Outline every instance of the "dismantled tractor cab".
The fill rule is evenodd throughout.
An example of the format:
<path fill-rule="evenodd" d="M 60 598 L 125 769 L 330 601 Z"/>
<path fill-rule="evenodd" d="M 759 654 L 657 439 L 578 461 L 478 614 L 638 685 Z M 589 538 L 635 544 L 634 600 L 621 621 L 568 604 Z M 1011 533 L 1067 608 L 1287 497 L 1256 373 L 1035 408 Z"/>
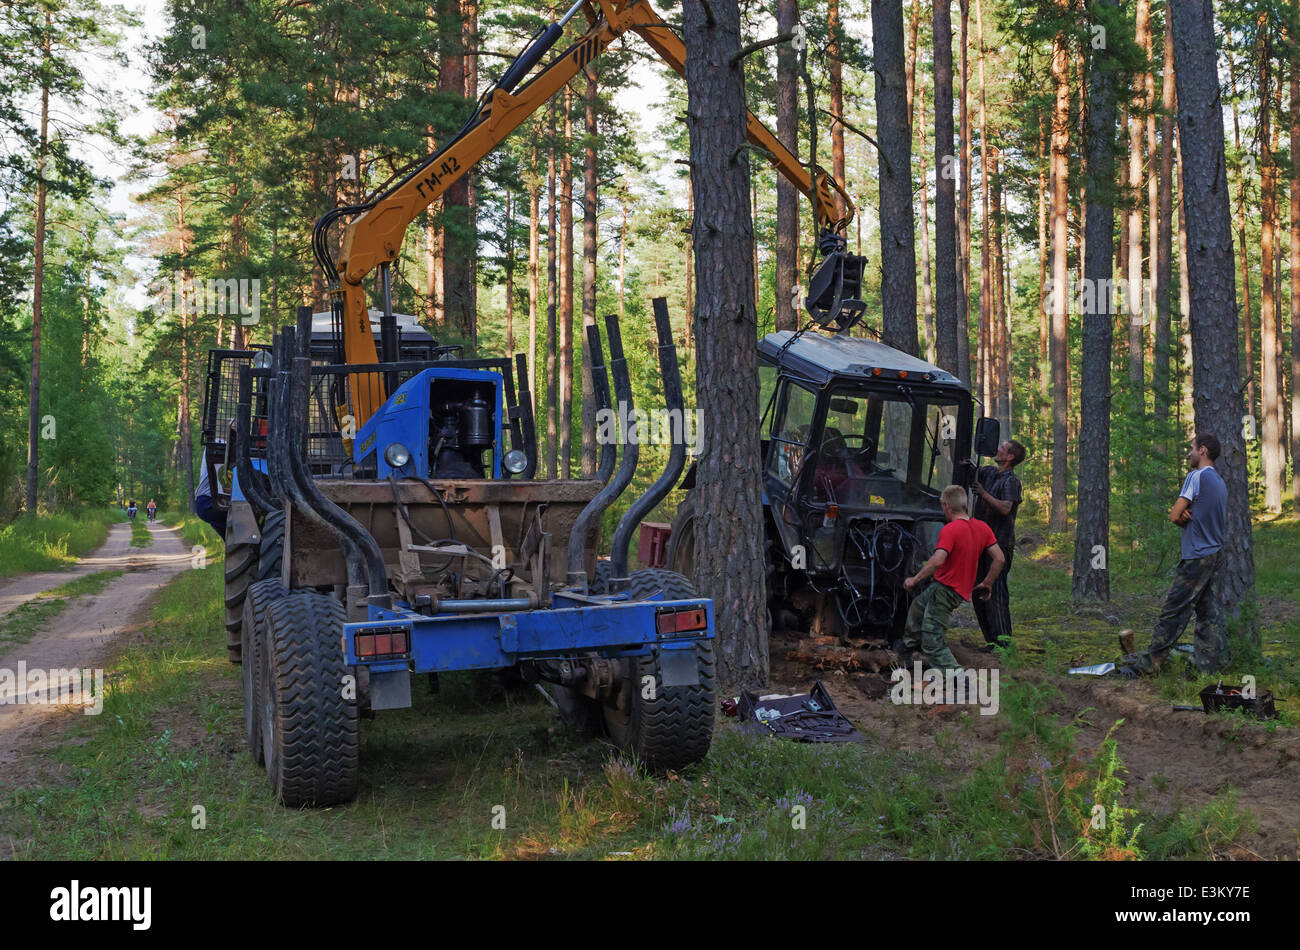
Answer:
<path fill-rule="evenodd" d="M 638 520 L 664 497 L 681 475 L 685 446 L 673 445 L 668 468 L 619 523 L 608 562 L 597 558 L 600 515 L 629 487 L 637 465 L 636 445 L 627 445 L 616 472 L 616 446 L 605 443 L 594 480 L 535 481 L 537 453 L 525 360 L 462 360 L 413 331 L 385 350 L 401 358 L 368 366 L 333 362 L 333 335 L 303 307 L 297 327 L 282 328 L 269 350 L 213 351 L 205 396 L 205 457 L 220 504 L 228 509 L 225 594 L 231 660 L 242 663 L 246 739 L 285 804 L 328 804 L 352 799 L 358 783 L 357 717 L 411 705 L 411 676 L 465 670 L 507 670 L 512 681 L 538 684 L 572 725 L 601 731 L 652 769 L 677 768 L 702 758 L 710 746 L 714 712 L 712 603 L 696 595 L 685 578 L 666 570 L 627 571 L 628 545 Z M 654 301 L 668 409 L 682 411 L 681 385 L 666 305 Z M 633 397 L 616 321 L 606 318 L 616 399 L 630 409 Z M 380 380 L 389 397 L 357 428 L 348 410 L 355 392 Z M 598 408 L 608 409 L 611 402 L 599 331 L 587 328 Z"/>
<path fill-rule="evenodd" d="M 972 463 L 973 401 L 969 388 L 952 374 L 877 341 L 846 335 L 782 331 L 767 335 L 759 344 L 763 475 L 769 621 L 774 630 L 809 631 L 816 635 L 891 641 L 900 635 L 910 602 L 902 584 L 931 554 L 944 520 L 939 495 L 949 483 L 969 487 L 976 469 Z M 668 567 L 689 576 L 694 564 L 695 493 L 691 491 L 679 508 L 668 545 Z M 980 419 L 975 439 L 979 454 L 994 455 L 999 439 L 997 420 Z M 682 485 L 693 488 L 693 469 Z"/>

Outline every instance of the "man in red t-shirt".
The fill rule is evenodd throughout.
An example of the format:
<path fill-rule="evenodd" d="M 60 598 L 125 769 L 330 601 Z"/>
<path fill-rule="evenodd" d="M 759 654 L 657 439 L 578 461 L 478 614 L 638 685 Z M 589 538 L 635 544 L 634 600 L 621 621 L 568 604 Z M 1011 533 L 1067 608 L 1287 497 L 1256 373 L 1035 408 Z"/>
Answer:
<path fill-rule="evenodd" d="M 988 597 L 993 583 L 1003 568 L 1005 558 L 989 525 L 968 515 L 966 489 L 951 484 L 942 492 L 941 501 L 947 523 L 940 532 L 934 553 L 917 574 L 904 580 L 904 589 L 914 592 L 933 575 L 934 580 L 913 602 L 909 611 L 902 643 L 907 650 L 921 649 L 929 666 L 941 670 L 960 669 L 946 642 L 947 623 L 951 612 L 973 596 Z M 977 586 L 975 580 L 981 553 L 987 553 L 990 559 L 989 572 Z"/>

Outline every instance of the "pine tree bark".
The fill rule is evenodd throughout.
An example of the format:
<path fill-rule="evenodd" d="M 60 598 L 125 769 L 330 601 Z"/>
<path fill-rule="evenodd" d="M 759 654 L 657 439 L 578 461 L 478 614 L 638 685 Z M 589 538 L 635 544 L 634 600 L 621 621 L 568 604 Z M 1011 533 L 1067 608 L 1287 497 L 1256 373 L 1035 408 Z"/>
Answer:
<path fill-rule="evenodd" d="M 920 16 L 921 0 L 911 0 L 909 11 L 908 44 L 908 56 L 906 70 L 907 97 L 909 118 L 909 127 L 914 128 L 914 108 L 916 88 L 916 69 Z"/>
<path fill-rule="evenodd" d="M 1052 531 L 1063 532 L 1067 529 L 1068 514 L 1067 495 L 1069 394 L 1067 285 L 1069 280 L 1067 250 L 1068 231 L 1067 218 L 1069 203 L 1068 172 L 1070 130 L 1069 37 L 1061 32 L 1053 42 L 1052 73 L 1055 90 L 1051 132 L 1052 196 L 1050 211 L 1052 240 L 1051 327 L 1050 353 L 1052 386 L 1052 467 L 1049 527 Z"/>
<path fill-rule="evenodd" d="M 1300 160 L 1300 94 L 1300 45 L 1293 46 L 1290 64 L 1290 149 L 1292 158 L 1290 186 L 1290 286 L 1291 353 L 1291 443 L 1293 511 L 1300 512 Z M 1292 36 L 1300 40 L 1300 21 L 1293 25 Z"/>
<path fill-rule="evenodd" d="M 782 175 L 776 175 L 776 250 L 774 292 L 775 326 L 777 330 L 795 330 L 798 326 L 798 310 L 792 304 L 793 290 L 797 282 L 798 214 L 798 191 Z M 777 48 L 776 133 L 779 142 L 796 155 L 798 134 L 796 54 L 791 43 L 780 43 Z M 793 30 L 798 21 L 798 0 L 776 0 L 777 32 L 783 34 Z"/>
<path fill-rule="evenodd" d="M 1249 245 L 1247 241 L 1247 210 L 1249 179 L 1246 168 L 1241 167 L 1238 174 L 1238 238 L 1237 247 L 1240 257 L 1242 302 L 1241 317 L 1244 339 L 1246 366 L 1246 398 L 1245 411 L 1256 418 L 1256 382 L 1254 370 L 1253 325 L 1249 255 Z M 1230 46 L 1227 51 L 1228 71 L 1233 113 L 1234 145 L 1238 155 L 1242 153 L 1237 94 L 1237 85 L 1235 65 Z"/>
<path fill-rule="evenodd" d="M 1129 352 L 1129 379 L 1135 401 L 1134 410 L 1141 412 L 1144 377 L 1143 324 L 1145 317 L 1142 289 L 1143 270 L 1142 266 L 1143 236 L 1140 196 L 1143 178 L 1143 123 L 1140 104 L 1128 116 L 1129 147 L 1128 160 L 1128 184 L 1132 203 L 1127 214 L 1127 233 L 1126 238 L 1127 258 L 1125 298 L 1127 304 Z M 1136 34 L 1139 46 L 1149 45 L 1150 19 L 1150 0 L 1136 0 Z M 1136 99 L 1141 102 L 1141 76 L 1137 80 L 1138 87 Z"/>
<path fill-rule="evenodd" d="M 514 324 L 514 275 L 515 267 L 513 238 L 514 216 L 512 201 L 512 191 L 507 187 L 505 197 L 505 218 L 504 253 L 506 332 L 506 355 L 512 359 L 515 351 Z"/>
<path fill-rule="evenodd" d="M 1148 249 L 1147 284 L 1143 291 L 1144 323 L 1147 328 L 1146 342 L 1147 348 L 1146 354 L 1147 362 L 1151 364 L 1154 381 L 1158 328 L 1156 294 L 1158 275 L 1160 231 L 1157 122 L 1154 75 L 1150 64 L 1154 62 L 1154 23 L 1149 16 L 1142 47 L 1146 66 L 1143 72 L 1143 101 L 1145 112 L 1145 133 L 1144 156 L 1146 180 Z"/>
<path fill-rule="evenodd" d="M 563 100 L 564 119 L 563 130 L 564 134 L 559 177 L 560 197 L 559 257 L 560 279 L 559 344 L 559 444 L 560 466 L 563 478 L 570 479 L 572 471 L 571 434 L 572 430 L 573 354 L 573 181 L 572 158 L 572 96 L 570 88 L 566 85 Z"/>
<path fill-rule="evenodd" d="M 1155 252 L 1156 268 L 1155 286 L 1156 306 L 1155 349 L 1153 364 L 1153 380 L 1155 415 L 1160 422 L 1167 420 L 1170 406 L 1171 287 L 1172 273 L 1172 195 L 1174 104 L 1174 84 L 1172 38 L 1167 15 L 1164 33 L 1164 64 L 1162 80 L 1161 111 L 1160 165 L 1156 219 L 1158 235 Z"/>
<path fill-rule="evenodd" d="M 935 159 L 936 179 L 935 228 L 936 354 L 939 366 L 969 381 L 969 365 L 964 376 L 959 373 L 959 300 L 960 286 L 957 257 L 957 215 L 955 181 L 959 168 L 954 150 L 951 0 L 935 0 L 933 7 L 934 48 L 933 59 L 935 126 Z"/>
<path fill-rule="evenodd" d="M 1212 0 L 1182 0 L 1171 5 L 1183 189 L 1190 257 L 1188 267 L 1196 431 L 1214 433 L 1220 440 L 1223 452 L 1215 465 L 1229 488 L 1221 595 L 1228 611 L 1237 617 L 1253 598 L 1254 570 L 1250 515 L 1246 479 L 1246 459 L 1241 427 L 1243 413 L 1237 343 L 1236 297 L 1224 148 L 1222 107 L 1216 69 L 1215 24 Z"/>
<path fill-rule="evenodd" d="M 883 342 L 914 356 L 919 352 L 916 319 L 916 264 L 911 169 L 911 142 L 906 99 L 904 38 L 902 0 L 872 0 L 872 14 L 880 187 L 881 291 Z"/>
<path fill-rule="evenodd" d="M 982 3 L 976 0 L 977 65 L 980 86 L 979 95 L 980 164 L 981 180 L 981 260 L 979 293 L 978 372 L 977 377 L 984 407 L 993 407 L 995 388 L 995 372 L 990 371 L 993 342 L 993 287 L 991 267 L 991 228 L 987 126 L 982 19 Z M 966 168 L 969 144 L 963 134 L 963 163 Z M 969 215 L 969 201 L 963 201 L 965 215 Z M 965 72 L 965 41 L 963 37 L 963 72 Z M 963 8 L 963 33 L 965 33 L 966 10 Z M 965 240 L 969 240 L 968 231 Z"/>
<path fill-rule="evenodd" d="M 723 694 L 767 683 L 769 663 L 763 572 L 763 526 L 756 514 L 761 510 L 759 442 L 753 437 L 759 426 L 756 325 L 748 259 L 754 238 L 748 198 L 749 164 L 745 143 L 745 95 L 743 63 L 730 60 L 740 49 L 739 9 L 735 3 L 683 0 L 683 14 L 691 169 L 696 188 L 696 210 L 692 226 L 697 280 L 696 313 L 698 406 L 704 426 L 697 472 L 698 509 L 697 550 L 726 553 L 721 557 L 696 559 L 696 586 L 714 601 L 718 685 Z"/>
<path fill-rule="evenodd" d="M 919 103 L 920 152 L 921 210 L 921 235 L 923 294 L 923 306 L 926 342 L 926 359 L 934 365 L 936 358 L 936 334 L 932 284 L 929 226 L 929 176 L 928 171 L 925 98 L 925 88 L 919 84 L 916 90 L 916 99 Z"/>
<path fill-rule="evenodd" d="M 1075 601 L 1109 601 L 1109 548 L 1111 353 L 1114 329 L 1110 293 L 1093 292 L 1093 307 L 1084 309 L 1080 387 L 1080 418 L 1076 539 L 1071 593 Z M 1108 288 L 1113 277 L 1117 111 L 1115 71 L 1120 67 L 1112 47 L 1104 46 L 1092 52 L 1088 94 L 1087 180 L 1090 198 L 1085 224 L 1086 260 L 1085 287 Z M 1117 0 L 1098 0 L 1103 23 L 1113 15 Z"/>
<path fill-rule="evenodd" d="M 1283 476 L 1281 404 L 1278 386 L 1280 362 L 1279 358 L 1275 274 L 1276 235 L 1278 219 L 1277 183 L 1278 170 L 1274 161 L 1272 137 L 1272 53 L 1267 14 L 1261 12 L 1258 23 L 1260 35 L 1258 135 L 1260 147 L 1261 199 L 1261 295 L 1260 326 L 1261 466 L 1265 492 L 1265 509 L 1271 513 L 1281 513 Z"/>
<path fill-rule="evenodd" d="M 598 210 L 597 173 L 597 125 L 598 83 L 594 68 L 589 65 L 586 71 L 584 126 L 583 280 L 582 289 L 582 398 L 582 442 L 581 473 L 584 478 L 593 477 L 597 468 L 596 423 L 596 411 L 591 370 L 591 356 L 586 347 L 587 333 L 586 328 L 596 324 L 597 214 Z"/>
<path fill-rule="evenodd" d="M 961 188 L 958 194 L 957 219 L 958 246 L 956 259 L 958 272 L 957 335 L 959 378 L 971 379 L 969 317 L 971 290 L 971 212 L 972 144 L 968 89 L 969 81 L 968 54 L 969 14 L 969 0 L 959 0 L 960 40 L 960 65 L 958 81 L 959 141 Z"/>
<path fill-rule="evenodd" d="M 547 431 L 546 478 L 553 481 L 557 476 L 558 464 L 558 440 L 557 324 L 558 302 L 557 260 L 559 248 L 557 214 L 557 173 L 555 155 L 556 133 L 556 110 L 554 97 L 549 107 L 549 129 L 547 175 L 548 220 L 547 273 L 547 328 L 546 351 Z"/>
<path fill-rule="evenodd" d="M 45 249 L 47 202 L 48 192 L 45 177 L 49 147 L 49 82 L 51 51 L 52 16 L 47 8 L 42 47 L 41 115 L 40 120 L 36 169 L 37 187 L 35 217 L 33 275 L 32 340 L 29 382 L 28 445 L 26 479 L 26 512 L 30 515 L 37 515 L 39 476 L 41 339 L 43 316 L 43 283 L 45 271 Z"/>
<path fill-rule="evenodd" d="M 540 227 L 540 185 L 537 147 L 534 143 L 528 188 L 529 212 L 529 257 L 528 268 L 529 290 L 529 335 L 528 358 L 529 390 L 535 401 L 537 393 L 536 357 L 537 345 L 538 310 L 540 291 L 539 281 Z"/>
<path fill-rule="evenodd" d="M 441 254 L 443 316 L 451 332 L 474 345 L 475 321 L 475 256 L 477 243 L 471 207 L 471 171 L 459 179 L 445 191 L 443 199 Z M 442 16 L 444 49 L 439 66 L 438 87 L 444 94 L 464 100 L 467 83 L 465 33 L 467 11 L 472 11 L 475 4 L 466 0 L 442 0 Z"/>
<path fill-rule="evenodd" d="M 843 66 L 841 56 L 841 37 L 842 29 L 839 0 L 828 0 L 828 43 L 827 50 L 831 112 L 836 116 L 844 116 L 843 89 Z M 832 172 L 835 180 L 842 184 L 846 181 L 845 172 L 845 150 L 844 127 L 841 121 L 832 120 L 830 129 L 832 158 Z M 846 211 L 843 199 L 837 192 L 834 197 L 837 219 L 842 219 Z M 897 0 L 900 8 L 899 16 L 901 21 L 901 0 Z"/>

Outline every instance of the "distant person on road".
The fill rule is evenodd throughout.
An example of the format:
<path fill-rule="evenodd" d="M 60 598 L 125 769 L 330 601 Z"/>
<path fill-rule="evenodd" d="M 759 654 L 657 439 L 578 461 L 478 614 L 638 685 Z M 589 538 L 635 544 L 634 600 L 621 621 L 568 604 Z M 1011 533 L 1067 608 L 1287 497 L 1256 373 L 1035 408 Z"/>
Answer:
<path fill-rule="evenodd" d="M 1213 673 L 1221 667 L 1226 646 L 1226 632 L 1222 611 L 1220 590 L 1223 540 L 1226 521 L 1227 486 L 1213 466 L 1222 449 L 1216 435 L 1204 433 L 1194 436 L 1187 458 L 1192 468 L 1169 515 L 1170 520 L 1182 529 L 1181 554 L 1174 581 L 1167 593 L 1161 613 L 1156 623 L 1148 650 L 1126 656 L 1116 671 L 1120 675 L 1129 677 L 1154 674 L 1163 664 L 1169 652 L 1181 637 L 1193 612 L 1196 616 L 1193 659 L 1200 673 Z"/>
<path fill-rule="evenodd" d="M 993 464 L 980 468 L 973 486 L 975 498 L 971 517 L 984 521 L 993 532 L 1005 560 L 1005 566 L 997 576 L 988 599 L 973 601 L 974 611 L 986 642 L 992 645 L 1012 635 L 1008 581 L 1014 553 L 1016 515 L 1022 499 L 1022 485 L 1014 470 L 1025 458 L 1027 449 L 1018 441 L 1008 440 L 1000 444 Z M 989 565 L 989 556 L 981 555 L 980 570 L 987 572 Z"/>
<path fill-rule="evenodd" d="M 157 509 L 156 502 L 151 498 L 146 507 L 148 521 L 152 522 L 156 520 L 156 511 Z"/>
<path fill-rule="evenodd" d="M 138 509 L 134 500 L 132 499 L 128 501 L 128 505 L 126 510 L 129 520 L 133 522 L 136 516 Z"/>
<path fill-rule="evenodd" d="M 206 462 L 200 466 L 201 474 L 199 483 L 196 489 L 194 500 L 194 510 L 198 517 L 206 522 L 217 532 L 218 536 L 224 539 L 226 534 L 226 512 L 216 505 L 213 499 L 208 476 L 208 470 Z"/>
<path fill-rule="evenodd" d="M 917 574 L 903 581 L 907 592 L 916 592 L 925 581 L 933 576 L 933 582 L 916 597 L 910 608 L 901 645 L 906 650 L 921 650 L 929 667 L 943 671 L 961 669 L 947 643 L 946 636 L 949 617 L 953 610 L 973 596 L 988 597 L 1005 560 L 992 530 L 983 522 L 968 515 L 966 489 L 956 485 L 950 485 L 942 491 L 941 500 L 946 523 L 939 534 L 934 553 Z M 976 586 L 975 581 L 981 552 L 988 554 L 990 566 L 982 581 Z"/>

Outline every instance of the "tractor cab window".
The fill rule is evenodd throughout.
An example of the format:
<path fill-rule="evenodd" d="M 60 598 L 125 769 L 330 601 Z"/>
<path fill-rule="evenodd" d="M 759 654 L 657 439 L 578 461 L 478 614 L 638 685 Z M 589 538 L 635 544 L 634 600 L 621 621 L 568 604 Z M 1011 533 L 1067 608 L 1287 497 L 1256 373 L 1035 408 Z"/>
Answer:
<path fill-rule="evenodd" d="M 929 508 L 937 504 L 937 496 L 953 477 L 958 404 L 938 398 L 919 396 L 901 389 L 894 393 L 833 392 L 829 402 L 826 422 L 817 452 L 813 488 L 815 500 L 855 508 Z"/>
<path fill-rule="evenodd" d="M 791 486 L 801 471 L 807 454 L 817 397 L 815 393 L 792 382 L 785 385 L 783 393 L 778 396 L 777 405 L 771 430 L 771 443 L 768 455 L 767 471 L 787 487 Z"/>

